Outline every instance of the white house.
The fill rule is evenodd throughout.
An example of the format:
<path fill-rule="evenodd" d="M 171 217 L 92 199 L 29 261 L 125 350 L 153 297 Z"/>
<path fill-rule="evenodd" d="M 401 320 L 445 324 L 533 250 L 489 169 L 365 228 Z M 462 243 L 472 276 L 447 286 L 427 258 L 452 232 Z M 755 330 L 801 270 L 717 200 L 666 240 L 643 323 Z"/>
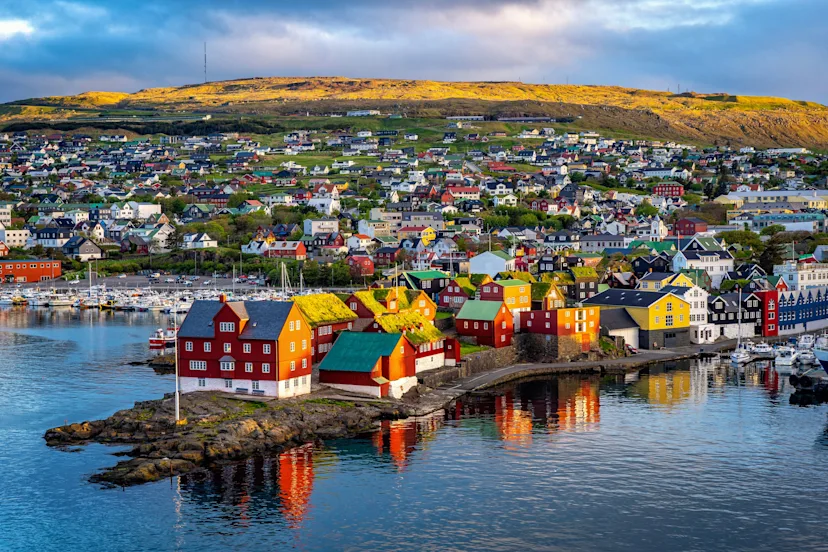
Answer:
<path fill-rule="evenodd" d="M 471 258 L 469 262 L 470 272 L 474 274 L 487 274 L 491 277 L 495 277 L 500 272 L 515 270 L 515 259 L 502 251 L 488 251 Z"/>
<path fill-rule="evenodd" d="M 672 261 L 672 268 L 674 272 L 679 272 L 683 269 L 698 269 L 705 270 L 710 277 L 714 287 L 718 288 L 726 277 L 727 273 L 734 270 L 734 260 L 732 255 L 726 251 L 694 251 L 687 250 L 677 252 Z"/>
<path fill-rule="evenodd" d="M 517 207 L 517 197 L 510 193 L 502 196 L 494 196 L 493 203 L 495 207 L 505 206 L 512 207 Z"/>
<path fill-rule="evenodd" d="M 332 197 L 314 197 L 308 201 L 308 206 L 309 206 L 326 215 L 331 215 L 336 211 L 340 211 L 341 207 L 340 200 Z"/>
<path fill-rule="evenodd" d="M 183 235 L 182 245 L 182 249 L 192 250 L 193 249 L 205 249 L 218 247 L 218 242 L 205 233 L 188 233 Z"/>

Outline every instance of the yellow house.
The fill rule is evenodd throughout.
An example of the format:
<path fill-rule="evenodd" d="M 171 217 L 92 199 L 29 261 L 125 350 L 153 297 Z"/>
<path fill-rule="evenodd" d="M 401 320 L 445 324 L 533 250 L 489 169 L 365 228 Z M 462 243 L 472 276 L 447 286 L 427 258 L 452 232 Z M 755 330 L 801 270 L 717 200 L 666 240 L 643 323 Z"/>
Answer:
<path fill-rule="evenodd" d="M 416 226 L 402 227 L 397 233 L 397 236 L 401 239 L 422 239 L 427 244 L 433 242 L 436 238 L 436 233 L 434 229 L 430 227 Z"/>
<path fill-rule="evenodd" d="M 684 287 L 691 287 L 694 285 L 692 280 L 686 274 L 678 273 L 663 273 L 653 272 L 645 275 L 638 281 L 637 289 L 649 291 L 659 291 L 665 287 L 669 286 Z"/>
<path fill-rule="evenodd" d="M 584 301 L 584 303 L 602 306 L 602 326 L 611 336 L 610 320 L 621 323 L 616 315 L 610 316 L 605 320 L 604 310 L 624 309 L 638 327 L 638 347 L 643 348 L 655 348 L 685 346 L 689 345 L 690 306 L 689 302 L 671 293 L 657 291 L 614 289 L 610 289 Z"/>

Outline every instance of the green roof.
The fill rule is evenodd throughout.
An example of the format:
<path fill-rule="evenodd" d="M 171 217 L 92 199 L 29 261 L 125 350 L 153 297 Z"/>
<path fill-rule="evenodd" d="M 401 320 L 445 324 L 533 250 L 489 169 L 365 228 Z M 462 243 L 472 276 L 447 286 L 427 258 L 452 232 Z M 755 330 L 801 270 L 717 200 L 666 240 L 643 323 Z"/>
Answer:
<path fill-rule="evenodd" d="M 466 277 L 456 277 L 454 280 L 455 284 L 462 289 L 465 293 L 471 297 L 475 294 L 476 290 L 476 286 L 472 283 L 470 278 Z"/>
<path fill-rule="evenodd" d="M 571 273 L 566 271 L 557 271 L 552 273 L 553 282 L 566 285 L 571 285 L 575 283 L 573 277 Z"/>
<path fill-rule="evenodd" d="M 321 294 L 301 295 L 297 295 L 293 299 L 302 314 L 310 326 L 314 328 L 322 324 L 329 324 L 338 323 L 355 320 L 358 316 L 346 306 L 344 302 L 335 295 L 331 293 L 319 293 Z"/>
<path fill-rule="evenodd" d="M 595 253 L 577 252 L 579 253 L 574 253 L 574 256 L 581 258 L 587 259 L 596 258 L 603 258 L 602 254 Z"/>
<path fill-rule="evenodd" d="M 366 308 L 370 310 L 375 316 L 387 313 L 387 309 L 377 300 L 374 291 L 376 290 L 364 290 L 355 292 L 354 296 L 358 298 Z"/>
<path fill-rule="evenodd" d="M 488 274 L 470 274 L 469 279 L 473 285 L 478 286 L 482 284 L 484 280 L 488 277 Z"/>
<path fill-rule="evenodd" d="M 496 251 L 491 251 L 489 252 L 505 260 L 511 260 L 514 258 L 513 257 L 504 252 L 499 250 L 494 250 Z"/>
<path fill-rule="evenodd" d="M 553 286 L 553 284 L 545 282 L 541 282 L 537 283 L 533 283 L 531 289 L 531 299 L 534 301 L 542 301 L 549 293 Z"/>
<path fill-rule="evenodd" d="M 598 278 L 598 275 L 596 271 L 593 267 L 571 267 L 570 270 L 575 279 L 592 278 Z"/>
<path fill-rule="evenodd" d="M 675 249 L 675 244 L 670 242 L 644 241 L 636 240 L 629 245 L 631 249 L 645 248 L 659 252 L 663 252 L 670 251 Z"/>
<path fill-rule="evenodd" d="M 522 271 L 505 271 L 497 274 L 502 278 L 505 278 L 517 280 L 521 280 L 526 283 L 532 283 L 537 281 L 534 275 L 528 272 Z"/>
<path fill-rule="evenodd" d="M 322 361 L 319 367 L 319 371 L 339 371 L 371 373 L 381 357 L 392 354 L 401 336 L 400 334 L 349 332 L 341 333 L 330 350 Z"/>
<path fill-rule="evenodd" d="M 443 272 L 436 270 L 424 270 L 422 271 L 408 271 L 406 275 L 422 280 L 441 278 L 446 278 L 447 274 Z"/>
<path fill-rule="evenodd" d="M 426 343 L 438 341 L 444 337 L 441 331 L 434 326 L 431 322 L 426 319 L 417 311 L 410 311 L 402 313 L 384 315 L 376 319 L 376 323 L 388 334 L 401 334 L 405 331 L 405 336 L 411 344 L 417 346 Z"/>
<path fill-rule="evenodd" d="M 497 282 L 499 284 L 504 287 L 509 287 L 526 286 L 528 282 L 522 280 L 510 279 L 508 280 L 501 280 Z"/>
<path fill-rule="evenodd" d="M 503 306 L 503 302 L 492 301 L 466 300 L 456 318 L 459 320 L 463 319 L 472 320 L 493 321 L 499 313 L 499 309 Z"/>

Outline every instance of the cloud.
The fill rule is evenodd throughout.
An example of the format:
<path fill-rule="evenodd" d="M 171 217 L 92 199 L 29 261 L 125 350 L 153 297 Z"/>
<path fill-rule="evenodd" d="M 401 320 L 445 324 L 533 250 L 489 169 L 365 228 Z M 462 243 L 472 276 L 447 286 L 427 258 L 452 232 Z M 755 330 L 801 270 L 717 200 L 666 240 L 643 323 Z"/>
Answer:
<path fill-rule="evenodd" d="M 199 82 L 203 77 L 202 42 L 208 42 L 209 78 L 215 80 L 271 75 L 286 76 L 332 75 L 447 80 L 514 80 L 676 88 L 763 95 L 776 94 L 827 102 L 826 77 L 818 70 L 828 54 L 821 23 L 828 14 L 828 2 L 813 0 L 399 0 L 305 0 L 301 2 L 190 0 L 149 0 L 113 3 L 105 0 L 44 0 L 26 3 L 12 15 L 3 13 L 0 1 L 0 74 L 10 75 L 0 90 L 0 101 L 35 95 L 79 93 L 83 86 L 118 86 L 122 90 Z M 3 30 L 8 21 L 37 22 L 36 31 L 31 25 L 6 36 Z"/>
<path fill-rule="evenodd" d="M 35 29 L 30 22 L 22 19 L 0 19 L 0 41 L 8 40 L 16 37 L 20 35 L 27 36 L 34 33 Z"/>

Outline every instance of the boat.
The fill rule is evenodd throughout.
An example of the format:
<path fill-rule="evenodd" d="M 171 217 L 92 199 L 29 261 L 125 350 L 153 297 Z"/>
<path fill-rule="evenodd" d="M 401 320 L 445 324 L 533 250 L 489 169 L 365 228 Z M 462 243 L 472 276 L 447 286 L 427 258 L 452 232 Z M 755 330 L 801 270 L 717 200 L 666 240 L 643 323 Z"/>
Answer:
<path fill-rule="evenodd" d="M 819 365 L 819 364 L 813 351 L 811 350 L 803 350 L 799 351 L 797 360 L 800 364 L 808 366 Z"/>
<path fill-rule="evenodd" d="M 749 362 L 752 358 L 750 354 L 745 348 L 739 347 L 730 355 L 730 359 L 732 363 L 737 364 L 743 364 Z"/>
<path fill-rule="evenodd" d="M 748 339 L 742 343 L 742 348 L 743 348 L 749 353 L 754 353 L 755 351 L 756 344 L 752 341 Z"/>
<path fill-rule="evenodd" d="M 828 335 L 821 335 L 816 341 L 813 350 L 814 355 L 817 361 L 819 362 L 823 369 L 828 370 Z"/>
<path fill-rule="evenodd" d="M 774 355 L 774 350 L 768 343 L 760 342 L 754 346 L 753 351 L 754 354 L 765 356 L 770 356 Z"/>
<path fill-rule="evenodd" d="M 794 348 L 787 346 L 782 346 L 776 349 L 776 357 L 774 362 L 777 367 L 790 367 L 797 361 L 798 353 Z"/>
<path fill-rule="evenodd" d="M 165 330 L 160 328 L 155 331 L 149 339 L 149 346 L 151 350 L 161 350 L 174 347 L 175 345 L 177 330 L 171 327 Z"/>
<path fill-rule="evenodd" d="M 805 334 L 800 336 L 797 342 L 797 349 L 812 349 L 815 344 L 815 340 L 813 336 L 809 334 Z"/>

